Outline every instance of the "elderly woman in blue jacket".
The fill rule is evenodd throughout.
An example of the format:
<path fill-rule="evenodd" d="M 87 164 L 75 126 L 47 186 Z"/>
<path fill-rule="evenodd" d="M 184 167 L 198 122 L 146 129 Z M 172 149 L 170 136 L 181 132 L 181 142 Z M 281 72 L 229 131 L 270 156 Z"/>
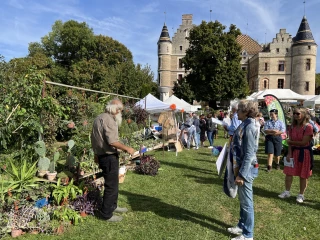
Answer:
<path fill-rule="evenodd" d="M 252 186 L 254 178 L 258 176 L 258 164 L 256 154 L 258 147 L 257 141 L 259 130 L 257 127 L 255 118 L 258 112 L 258 106 L 257 102 L 246 100 L 241 100 L 238 105 L 238 117 L 242 122 L 235 132 L 233 138 L 233 147 L 232 149 L 234 157 L 234 173 L 236 177 L 235 182 L 238 186 L 238 192 L 240 204 L 240 218 L 238 223 L 235 227 L 227 228 L 228 232 L 239 235 L 232 240 L 253 240 L 254 220 L 253 191 Z"/>

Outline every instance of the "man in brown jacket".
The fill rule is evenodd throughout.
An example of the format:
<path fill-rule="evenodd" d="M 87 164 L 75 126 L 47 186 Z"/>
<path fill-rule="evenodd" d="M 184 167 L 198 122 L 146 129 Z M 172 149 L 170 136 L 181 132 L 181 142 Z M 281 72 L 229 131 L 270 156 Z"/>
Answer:
<path fill-rule="evenodd" d="M 119 140 L 118 127 L 121 125 L 123 105 L 119 99 L 114 99 L 108 103 L 106 107 L 105 112 L 96 117 L 93 123 L 91 138 L 92 147 L 95 155 L 95 159 L 101 169 L 105 181 L 104 186 L 104 192 L 102 208 L 100 210 L 101 217 L 111 222 L 117 222 L 122 220 L 122 216 L 113 215 L 113 212 L 122 213 L 127 212 L 126 208 L 117 207 L 119 180 L 118 181 L 119 174 L 119 160 L 118 149 L 119 149 L 133 155 L 135 151 L 134 149 L 123 144 Z"/>

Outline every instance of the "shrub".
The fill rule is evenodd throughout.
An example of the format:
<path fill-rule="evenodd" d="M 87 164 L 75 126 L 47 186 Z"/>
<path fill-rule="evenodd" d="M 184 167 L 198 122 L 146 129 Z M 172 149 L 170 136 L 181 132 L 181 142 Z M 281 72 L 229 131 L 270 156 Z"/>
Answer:
<path fill-rule="evenodd" d="M 140 165 L 136 166 L 135 171 L 140 174 L 149 175 L 153 176 L 157 175 L 158 171 L 158 170 L 160 167 L 160 163 L 154 157 L 149 155 L 146 155 L 142 157 L 140 161 Z"/>

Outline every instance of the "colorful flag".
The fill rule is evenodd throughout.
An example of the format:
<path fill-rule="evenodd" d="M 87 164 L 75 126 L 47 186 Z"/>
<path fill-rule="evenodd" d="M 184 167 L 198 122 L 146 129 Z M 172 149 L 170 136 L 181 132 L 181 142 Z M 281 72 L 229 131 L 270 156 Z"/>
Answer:
<path fill-rule="evenodd" d="M 278 119 L 282 121 L 284 124 L 285 128 L 285 132 L 281 135 L 282 137 L 282 139 L 286 139 L 286 130 L 287 132 L 286 126 L 287 128 L 286 123 L 285 114 L 282 106 L 280 100 L 279 102 L 278 98 L 271 94 L 266 94 L 268 95 L 264 95 L 264 99 L 267 106 L 268 112 L 268 113 L 273 109 L 277 109 L 278 111 Z"/>

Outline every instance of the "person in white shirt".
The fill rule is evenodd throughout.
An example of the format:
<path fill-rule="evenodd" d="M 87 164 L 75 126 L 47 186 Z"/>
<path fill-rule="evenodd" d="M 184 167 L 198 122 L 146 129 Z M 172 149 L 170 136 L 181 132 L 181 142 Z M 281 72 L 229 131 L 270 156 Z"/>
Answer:
<path fill-rule="evenodd" d="M 228 112 L 225 112 L 224 114 L 223 123 L 228 126 L 232 125 L 231 124 L 231 120 L 229 116 Z M 224 129 L 224 138 L 226 139 L 230 138 L 229 137 L 228 133 L 226 129 Z"/>

